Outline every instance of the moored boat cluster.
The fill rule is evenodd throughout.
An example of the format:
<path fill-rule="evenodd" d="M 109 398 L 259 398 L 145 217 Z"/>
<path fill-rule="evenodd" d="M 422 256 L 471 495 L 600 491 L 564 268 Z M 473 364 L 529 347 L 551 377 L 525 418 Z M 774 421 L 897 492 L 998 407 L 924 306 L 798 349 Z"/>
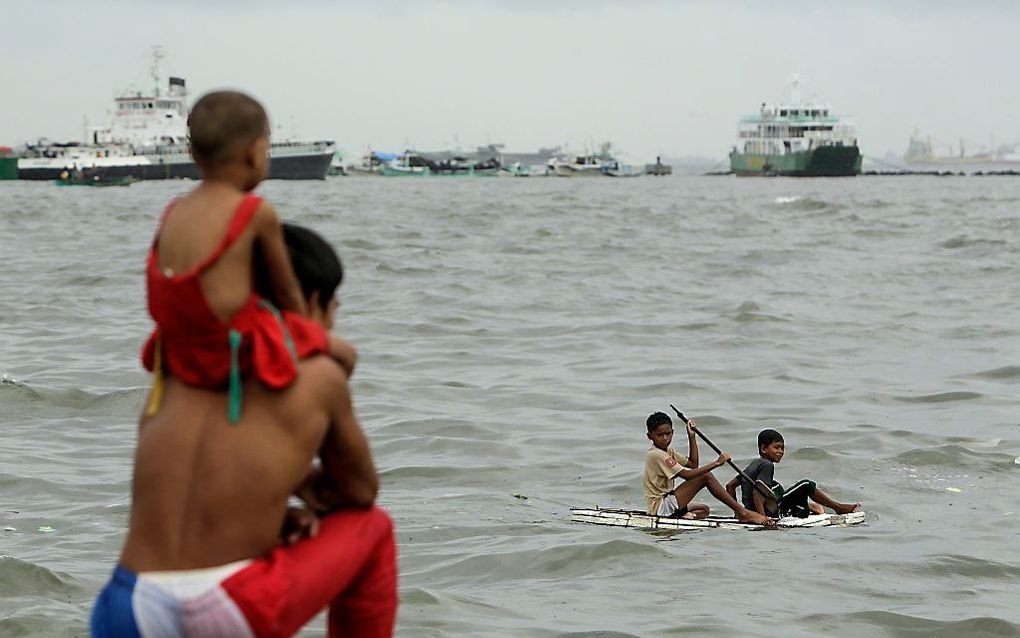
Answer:
<path fill-rule="evenodd" d="M 389 153 L 370 150 L 365 152 L 358 163 L 336 166 L 335 173 L 353 176 L 419 177 L 436 176 L 465 176 L 484 177 L 501 176 L 524 177 L 634 177 L 642 175 L 668 175 L 673 171 L 658 158 L 654 164 L 639 165 L 622 162 L 612 155 L 610 143 L 603 143 L 598 153 L 587 152 L 579 154 L 566 152 L 559 147 L 543 148 L 534 153 L 507 152 L 503 144 L 492 144 L 477 148 L 475 152 L 451 151 L 423 152 L 408 150 L 398 153 Z"/>

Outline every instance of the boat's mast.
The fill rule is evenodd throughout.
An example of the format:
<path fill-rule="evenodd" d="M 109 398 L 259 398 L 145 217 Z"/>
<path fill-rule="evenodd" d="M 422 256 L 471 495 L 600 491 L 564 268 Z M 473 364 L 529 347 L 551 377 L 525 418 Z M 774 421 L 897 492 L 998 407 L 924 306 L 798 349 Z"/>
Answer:
<path fill-rule="evenodd" d="M 150 69 L 150 73 L 154 83 L 154 93 L 155 97 L 159 97 L 160 93 L 159 82 L 160 77 L 159 72 L 159 68 L 160 60 L 165 57 L 165 53 L 160 45 L 156 45 L 152 47 L 151 57 L 152 55 L 152 63 Z"/>
<path fill-rule="evenodd" d="M 791 84 L 791 103 L 795 105 L 800 104 L 801 99 L 800 92 L 800 78 L 799 73 L 794 73 L 792 77 Z"/>

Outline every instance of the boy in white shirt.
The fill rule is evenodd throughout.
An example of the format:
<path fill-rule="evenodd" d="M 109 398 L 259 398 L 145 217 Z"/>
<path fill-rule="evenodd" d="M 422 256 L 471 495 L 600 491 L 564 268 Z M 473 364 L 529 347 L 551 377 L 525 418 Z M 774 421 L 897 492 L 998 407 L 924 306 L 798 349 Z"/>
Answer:
<path fill-rule="evenodd" d="M 679 454 L 670 447 L 673 435 L 672 421 L 665 413 L 655 412 L 646 419 L 647 437 L 653 444 L 646 457 L 644 480 L 644 491 L 647 511 L 652 515 L 688 518 L 706 518 L 709 513 L 709 506 L 699 503 L 691 503 L 694 496 L 706 486 L 710 493 L 732 510 L 740 521 L 768 525 L 775 524 L 769 517 L 746 508 L 733 497 L 711 473 L 715 469 L 725 464 L 730 456 L 724 453 L 712 463 L 699 468 L 695 424 L 692 419 L 686 426 L 689 445 L 688 457 Z"/>

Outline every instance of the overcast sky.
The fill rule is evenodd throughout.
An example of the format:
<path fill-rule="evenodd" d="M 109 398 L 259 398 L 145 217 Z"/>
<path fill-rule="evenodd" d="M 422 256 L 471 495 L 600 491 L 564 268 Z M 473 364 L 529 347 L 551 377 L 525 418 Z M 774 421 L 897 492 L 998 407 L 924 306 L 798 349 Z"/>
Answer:
<path fill-rule="evenodd" d="M 128 89 L 150 89 L 148 50 L 157 43 L 167 51 L 161 72 L 185 77 L 193 97 L 212 88 L 233 87 L 248 91 L 264 102 L 281 134 L 333 139 L 352 155 L 367 147 L 394 151 L 409 146 L 425 150 L 503 142 L 511 151 L 566 144 L 576 149 L 606 139 L 641 161 L 659 154 L 724 158 L 734 141 L 736 121 L 763 102 L 786 98 L 791 74 L 800 73 L 804 97 L 816 96 L 856 121 L 863 154 L 874 157 L 903 152 L 914 129 L 955 150 L 963 137 L 970 147 L 1020 141 L 1020 2 L 955 2 L 900 0 L 893 2 L 741 2 L 461 1 L 206 1 L 0 0 L 0 145 L 14 145 L 38 138 L 81 139 L 84 116 L 94 125 L 106 120 L 114 96 Z"/>

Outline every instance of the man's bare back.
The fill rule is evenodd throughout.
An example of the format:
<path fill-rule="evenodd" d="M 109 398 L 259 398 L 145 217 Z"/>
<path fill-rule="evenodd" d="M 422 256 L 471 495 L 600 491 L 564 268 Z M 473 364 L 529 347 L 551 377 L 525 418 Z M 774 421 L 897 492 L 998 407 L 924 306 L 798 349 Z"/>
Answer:
<path fill-rule="evenodd" d="M 263 555 L 278 544 L 289 497 L 308 474 L 313 458 L 320 453 L 336 491 L 333 505 L 369 507 L 374 500 L 378 485 L 367 442 L 353 412 L 345 371 L 331 359 L 321 356 L 301 362 L 297 381 L 284 391 L 274 392 L 251 380 L 244 385 L 245 415 L 238 425 L 227 422 L 227 394 L 190 387 L 168 378 L 162 407 L 156 415 L 141 420 L 133 484 L 133 510 L 121 565 L 136 572 L 192 569 L 213 566 Z"/>

